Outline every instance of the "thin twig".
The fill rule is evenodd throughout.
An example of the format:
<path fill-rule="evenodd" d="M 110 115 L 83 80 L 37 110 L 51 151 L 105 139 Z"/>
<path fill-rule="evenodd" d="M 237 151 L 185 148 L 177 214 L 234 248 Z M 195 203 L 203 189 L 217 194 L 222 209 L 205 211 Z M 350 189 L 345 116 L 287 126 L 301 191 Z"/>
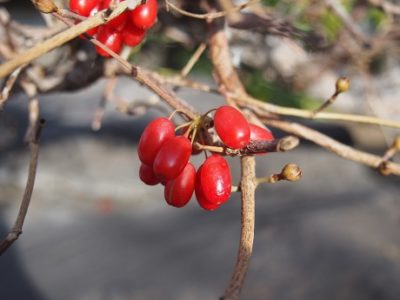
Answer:
<path fill-rule="evenodd" d="M 384 170 L 381 170 L 380 166 L 382 161 L 382 157 L 358 150 L 337 141 L 313 129 L 297 123 L 279 120 L 275 120 L 268 118 L 262 118 L 262 120 L 265 124 L 282 130 L 288 133 L 293 134 L 299 137 L 310 141 L 346 159 L 361 163 L 371 167 L 377 169 L 382 173 L 386 175 L 392 174 L 395 175 L 400 176 L 400 165 L 392 162 L 387 163 Z"/>
<path fill-rule="evenodd" d="M 215 12 L 202 14 L 192 13 L 184 10 L 175 5 L 168 0 L 166 0 L 167 8 L 169 9 L 171 8 L 182 15 L 198 19 L 205 19 L 210 20 L 218 18 L 223 18 L 229 13 L 226 11 Z M 241 10 L 253 4 L 260 2 L 260 0 L 252 0 L 247 2 L 240 5 L 234 7 L 232 10 L 236 12 Z"/>
<path fill-rule="evenodd" d="M 383 126 L 395 128 L 400 128 L 400 122 L 393 120 L 382 119 L 374 117 L 360 115 L 348 114 L 335 113 L 321 112 L 314 116 L 312 111 L 303 110 L 289 107 L 285 107 L 279 106 L 256 99 L 251 97 L 247 95 L 243 95 L 239 96 L 232 96 L 240 106 L 246 107 L 250 107 L 253 109 L 259 109 L 267 113 L 290 116 L 293 116 L 308 119 L 315 119 L 328 120 L 343 121 Z"/>
<path fill-rule="evenodd" d="M 190 72 L 194 66 L 198 61 L 201 56 L 206 49 L 207 45 L 205 43 L 201 43 L 194 53 L 188 61 L 184 67 L 181 71 L 180 75 L 183 77 L 186 77 Z"/>
<path fill-rule="evenodd" d="M 365 36 L 357 24 L 356 24 L 348 13 L 340 2 L 341 1 L 335 0 L 324 0 L 325 2 L 332 10 L 342 21 L 347 29 L 356 39 L 360 41 L 365 45 L 369 45 L 370 43 L 369 38 Z"/>
<path fill-rule="evenodd" d="M 16 81 L 24 66 L 21 66 L 11 73 L 7 80 L 6 80 L 3 88 L 0 94 L 0 111 L 4 109 L 4 106 L 9 97 L 9 96 Z"/>
<path fill-rule="evenodd" d="M 22 230 L 25 219 L 29 206 L 32 195 L 36 175 L 36 171 L 38 162 L 39 146 L 39 142 L 42 129 L 44 125 L 44 120 L 38 120 L 30 137 L 29 143 L 31 155 L 27 181 L 24 193 L 17 217 L 14 225 L 4 240 L 0 242 L 0 255 L 4 254 L 4 253 L 18 238 L 22 234 Z"/>

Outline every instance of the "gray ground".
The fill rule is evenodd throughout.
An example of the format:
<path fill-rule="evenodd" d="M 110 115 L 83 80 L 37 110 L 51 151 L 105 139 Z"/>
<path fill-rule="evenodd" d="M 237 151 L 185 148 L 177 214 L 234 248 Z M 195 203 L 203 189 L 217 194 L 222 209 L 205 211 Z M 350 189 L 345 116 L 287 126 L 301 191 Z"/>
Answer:
<path fill-rule="evenodd" d="M 129 118 L 110 110 L 106 117 L 103 130 L 98 133 L 90 131 L 90 121 L 101 92 L 102 82 L 85 91 L 72 94 L 49 95 L 41 98 L 43 115 L 48 120 L 44 133 L 36 188 L 23 233 L 17 242 L 0 260 L 0 299 L 67 300 L 178 299 L 218 299 L 231 275 L 237 249 L 240 221 L 239 198 L 235 196 L 216 212 L 210 213 L 201 210 L 194 199 L 186 208 L 176 209 L 166 206 L 161 187 L 147 187 L 139 181 L 137 173 L 139 163 L 136 154 L 137 139 L 146 122 L 155 115 L 154 111 L 145 117 Z M 257 191 L 257 219 L 254 255 L 243 292 L 243 299 L 399 299 L 400 289 L 399 178 L 383 179 L 365 167 L 341 159 L 318 148 L 303 144 L 299 149 L 285 155 L 273 154 L 258 158 L 258 174 L 266 175 L 278 170 L 287 162 L 296 162 L 303 168 L 304 177 L 300 182 L 264 186 Z M 26 177 L 28 153 L 21 141 L 25 128 L 25 97 L 17 96 L 12 98 L 5 112 L 0 117 L 0 232 L 3 237 L 13 221 Z M 194 105 L 205 111 L 214 99 L 192 96 Z M 132 83 L 122 82 L 118 93 L 132 96 Z M 137 88 L 136 98 L 146 97 L 146 92 Z M 235 175 L 237 180 L 237 163 L 232 162 Z"/>

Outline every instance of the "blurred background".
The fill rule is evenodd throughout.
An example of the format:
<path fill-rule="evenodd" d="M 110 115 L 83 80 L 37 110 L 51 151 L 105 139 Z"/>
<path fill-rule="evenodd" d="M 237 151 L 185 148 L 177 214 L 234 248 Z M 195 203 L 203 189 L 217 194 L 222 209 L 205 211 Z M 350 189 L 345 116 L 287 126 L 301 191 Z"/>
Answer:
<path fill-rule="evenodd" d="M 107 82 L 100 78 L 83 89 L 68 88 L 40 95 L 41 113 L 47 121 L 43 134 L 35 190 L 20 239 L 0 259 L 0 299 L 65 300 L 217 299 L 222 293 L 233 271 L 240 231 L 240 199 L 236 194 L 216 212 L 207 212 L 201 209 L 194 198 L 184 209 L 173 208 L 164 203 L 162 186 L 150 187 L 140 182 L 138 175 L 139 163 L 136 152 L 138 137 L 148 122 L 163 112 L 154 108 L 131 117 L 118 112 L 113 105 L 108 105 L 101 130 L 93 131 L 90 126 Z M 400 179 L 395 177 L 381 177 L 377 172 L 357 163 L 347 161 L 309 143 L 303 142 L 300 147 L 288 153 L 257 157 L 257 172 L 260 177 L 277 172 L 288 162 L 296 162 L 303 170 L 303 179 L 298 182 L 262 186 L 256 191 L 256 231 L 254 253 L 241 299 L 349 299 L 398 299 L 400 292 Z M 399 120 L 400 73 L 397 41 L 391 38 L 378 54 L 361 62 L 356 53 L 367 53 L 372 45 L 350 45 L 341 20 L 316 1 L 264 1 L 265 7 L 290 20 L 295 27 L 311 39 L 310 45 L 280 37 L 256 33 L 247 35 L 245 43 L 242 31 L 230 28 L 233 56 L 248 90 L 255 96 L 281 105 L 312 109 L 333 93 L 336 78 L 342 74 L 352 79 L 352 89 L 335 103 L 334 110 L 371 114 Z M 27 97 L 17 89 L 0 115 L 0 233 L 3 238 L 14 222 L 25 185 L 30 154 L 23 140 L 27 125 Z M 132 53 L 130 59 L 136 63 L 166 73 L 177 73 L 195 49 L 196 40 L 176 39 L 191 32 L 180 29 L 188 19 L 161 13 L 159 23 L 141 47 Z M 305 123 L 347 144 L 381 155 L 387 149 L 387 142 L 399 132 L 367 126 L 319 122 Z M 339 1 L 357 20 L 366 36 L 388 29 L 389 15 L 364 1 Z M 44 23 L 28 1 L 5 1 L 0 7 L 7 9 L 15 20 L 33 25 Z M 202 112 L 224 103 L 221 97 L 181 88 L 177 93 Z M 132 102 L 153 99 L 151 93 L 131 80 L 120 78 L 116 91 L 119 96 Z M 211 64 L 204 54 L 190 78 L 211 84 Z M 239 180 L 238 161 L 230 160 L 234 179 Z M 81 41 L 74 41 L 66 47 L 84 47 L 85 51 L 94 52 Z M 351 55 L 345 57 L 338 46 L 341 42 L 349 46 Z M 201 26 L 195 23 L 188 27 L 200 33 L 193 38 L 201 38 Z M 201 163 L 201 156 L 192 159 L 197 166 Z M 42 58 L 49 61 L 54 53 Z M 276 136 L 283 136 L 281 132 L 273 131 Z"/>

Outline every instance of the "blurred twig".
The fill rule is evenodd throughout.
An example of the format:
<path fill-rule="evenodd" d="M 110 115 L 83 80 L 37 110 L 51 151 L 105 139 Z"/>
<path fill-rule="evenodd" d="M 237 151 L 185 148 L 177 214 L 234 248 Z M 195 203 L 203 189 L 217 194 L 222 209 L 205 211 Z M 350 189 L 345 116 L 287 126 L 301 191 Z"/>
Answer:
<path fill-rule="evenodd" d="M 193 18 L 200 19 L 206 19 L 210 20 L 224 17 L 228 15 L 228 11 L 213 12 L 202 14 L 192 13 L 184 10 L 175 5 L 168 0 L 166 0 L 167 8 L 171 8 L 182 15 Z M 251 5 L 259 2 L 261 0 L 251 0 L 237 6 L 232 7 L 232 11 L 237 12 Z"/>
<path fill-rule="evenodd" d="M 38 162 L 39 146 L 39 142 L 42 129 L 44 125 L 44 120 L 37 120 L 37 121 L 32 128 L 28 137 L 28 141 L 30 149 L 31 155 L 27 181 L 24 193 L 17 217 L 14 225 L 4 240 L 0 242 L 0 255 L 4 254 L 4 253 L 18 238 L 22 234 L 22 230 L 25 219 L 29 206 L 32 195 L 36 175 L 36 171 Z"/>

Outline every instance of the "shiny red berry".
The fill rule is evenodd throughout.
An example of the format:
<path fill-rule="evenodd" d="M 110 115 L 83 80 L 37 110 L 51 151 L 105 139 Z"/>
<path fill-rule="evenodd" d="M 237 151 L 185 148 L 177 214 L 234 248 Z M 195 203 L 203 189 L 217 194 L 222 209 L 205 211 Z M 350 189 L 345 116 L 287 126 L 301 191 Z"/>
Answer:
<path fill-rule="evenodd" d="M 145 35 L 145 31 L 133 25 L 129 20 L 122 31 L 123 41 L 127 46 L 134 47 L 141 43 Z"/>
<path fill-rule="evenodd" d="M 150 185 L 155 185 L 159 183 L 161 183 L 160 182 L 156 175 L 154 174 L 152 166 L 144 165 L 146 164 L 141 164 L 139 171 L 139 176 L 140 178 L 145 184 Z"/>
<path fill-rule="evenodd" d="M 114 29 L 106 25 L 99 27 L 99 29 L 97 35 L 97 40 L 102 43 L 117 54 L 121 51 L 122 45 L 122 37 L 120 33 L 115 31 Z M 100 47 L 96 45 L 96 50 L 99 55 L 106 57 L 110 57 L 110 55 L 104 50 Z"/>
<path fill-rule="evenodd" d="M 190 142 L 187 137 L 181 136 L 176 136 L 165 141 L 161 146 L 154 160 L 153 167 L 154 172 L 161 180 L 164 179 L 168 180 L 175 179 L 182 171 L 187 164 L 189 160 L 191 153 L 192 147 Z"/>
<path fill-rule="evenodd" d="M 93 9 L 90 11 L 89 16 L 89 17 L 93 16 L 101 10 L 100 8 L 100 4 L 96 4 L 98 5 L 95 5 Z M 98 27 L 95 27 L 91 29 L 86 32 L 88 35 L 93 36 L 96 34 L 97 34 L 98 30 L 100 26 L 96 26 Z"/>
<path fill-rule="evenodd" d="M 147 0 L 147 2 L 138 6 L 133 10 L 130 13 L 130 19 L 133 24 L 137 27 L 142 29 L 145 30 L 149 29 L 154 23 L 157 17 L 157 0 Z"/>
<path fill-rule="evenodd" d="M 217 154 L 214 154 L 205 160 L 196 177 L 196 186 L 195 190 L 199 203 L 203 208 L 210 207 L 214 209 L 228 200 L 231 193 L 231 177 L 229 165 L 223 157 Z"/>
<path fill-rule="evenodd" d="M 209 202 L 209 201 L 204 194 L 203 187 L 201 181 L 202 165 L 198 170 L 196 175 L 195 190 L 196 198 L 199 204 L 203 209 L 207 210 L 212 211 L 219 207 L 221 205 L 213 203 Z"/>
<path fill-rule="evenodd" d="M 195 167 L 189 162 L 185 167 L 178 177 L 172 180 L 168 181 L 165 186 L 164 192 L 164 196 L 167 203 L 172 206 L 177 207 L 183 207 L 188 203 L 191 198 L 194 191 L 196 172 Z"/>
<path fill-rule="evenodd" d="M 88 17 L 91 11 L 96 5 L 99 1 L 97 0 L 70 0 L 70 10 L 75 13 L 82 16 Z"/>
<path fill-rule="evenodd" d="M 117 31 L 121 31 L 124 27 L 129 18 L 128 13 L 129 12 L 124 12 L 115 18 L 111 20 L 107 23 L 107 26 L 109 26 Z M 112 0 L 104 0 L 103 4 L 101 5 L 101 9 L 105 9 L 109 8 L 109 6 Z M 116 4 L 120 3 L 121 2 L 125 0 L 116 0 L 115 3 Z"/>
<path fill-rule="evenodd" d="M 249 125 L 250 127 L 250 141 L 259 141 L 264 140 L 270 141 L 274 139 L 274 137 L 271 131 L 268 129 L 267 128 L 258 126 L 250 123 Z"/>
<path fill-rule="evenodd" d="M 155 158 L 162 144 L 167 140 L 174 137 L 174 125 L 169 119 L 165 118 L 159 117 L 150 122 L 143 132 L 140 138 L 138 146 L 138 155 L 140 160 L 145 164 L 152 166 Z"/>
<path fill-rule="evenodd" d="M 218 135 L 224 144 L 229 147 L 235 149 L 239 149 L 245 147 L 249 143 L 250 137 L 250 128 L 248 122 L 241 112 L 234 108 L 230 106 L 221 106 L 216 110 L 214 118 L 214 123 L 215 129 Z"/>

